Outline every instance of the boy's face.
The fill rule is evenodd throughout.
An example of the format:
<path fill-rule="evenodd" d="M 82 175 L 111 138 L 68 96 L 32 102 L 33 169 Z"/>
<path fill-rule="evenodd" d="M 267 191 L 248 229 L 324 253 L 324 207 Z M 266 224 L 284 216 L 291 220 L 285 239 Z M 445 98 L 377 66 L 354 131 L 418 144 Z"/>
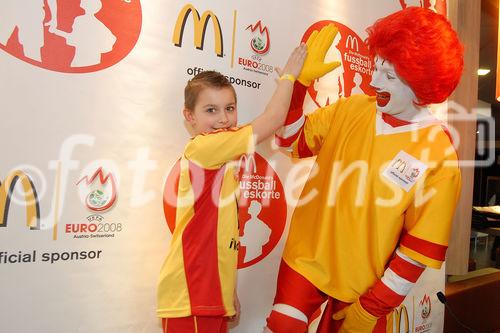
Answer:
<path fill-rule="evenodd" d="M 413 103 L 417 100 L 415 95 L 411 88 L 398 76 L 393 65 L 385 59 L 376 56 L 375 61 L 375 68 L 372 76 L 371 85 L 376 92 L 377 110 L 388 114 L 395 115 L 414 107 Z"/>
<path fill-rule="evenodd" d="M 232 89 L 228 88 L 217 88 L 205 87 L 199 94 L 197 98 L 194 110 L 184 109 L 184 113 L 185 119 L 191 124 L 196 135 L 205 132 L 211 132 L 220 129 L 226 129 L 237 126 L 237 113 L 235 97 Z"/>

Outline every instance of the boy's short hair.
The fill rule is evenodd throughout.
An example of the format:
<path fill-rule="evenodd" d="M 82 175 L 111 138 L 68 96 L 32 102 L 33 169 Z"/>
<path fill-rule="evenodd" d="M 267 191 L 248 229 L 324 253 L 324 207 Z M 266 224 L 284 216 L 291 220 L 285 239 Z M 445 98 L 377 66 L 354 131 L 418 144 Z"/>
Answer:
<path fill-rule="evenodd" d="M 184 102 L 185 108 L 192 110 L 194 109 L 199 93 L 205 88 L 209 87 L 218 89 L 229 88 L 232 90 L 236 103 L 236 93 L 234 88 L 226 77 L 220 73 L 216 71 L 203 71 L 194 76 L 193 78 L 188 81 L 184 91 Z"/>

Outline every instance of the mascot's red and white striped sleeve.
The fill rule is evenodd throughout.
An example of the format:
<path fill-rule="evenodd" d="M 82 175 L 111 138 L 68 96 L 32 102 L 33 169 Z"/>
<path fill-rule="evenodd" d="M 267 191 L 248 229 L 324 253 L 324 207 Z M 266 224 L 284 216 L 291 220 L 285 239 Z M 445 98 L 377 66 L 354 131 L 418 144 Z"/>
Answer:
<path fill-rule="evenodd" d="M 371 314 L 377 317 L 385 316 L 402 303 L 405 297 L 410 291 L 426 267 L 400 252 L 398 248 L 394 257 L 390 262 L 389 266 L 385 271 L 383 277 L 365 294 L 360 297 L 360 302 L 364 309 Z"/>
<path fill-rule="evenodd" d="M 275 134 L 275 140 L 278 146 L 285 148 L 290 148 L 297 139 L 302 132 L 305 122 L 305 117 L 303 111 L 303 104 L 307 88 L 298 81 L 297 80 L 294 84 L 293 94 L 290 105 L 288 114 L 283 128 L 280 134 Z"/>

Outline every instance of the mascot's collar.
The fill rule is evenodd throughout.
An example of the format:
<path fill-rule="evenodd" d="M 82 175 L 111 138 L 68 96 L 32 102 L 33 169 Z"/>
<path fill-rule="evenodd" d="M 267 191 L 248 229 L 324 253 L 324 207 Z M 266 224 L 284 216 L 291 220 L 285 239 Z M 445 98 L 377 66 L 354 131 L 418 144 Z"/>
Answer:
<path fill-rule="evenodd" d="M 428 127 L 434 125 L 438 124 L 442 125 L 442 123 L 431 114 L 428 116 L 426 115 L 422 117 L 411 122 L 407 120 L 403 120 L 392 115 L 386 113 L 378 112 L 377 110 L 376 115 L 375 125 L 376 129 L 376 135 L 381 135 L 408 132 Z"/>
<path fill-rule="evenodd" d="M 393 128 L 403 126 L 412 124 L 412 122 L 400 119 L 397 118 L 387 113 L 381 113 L 382 117 L 382 120 Z"/>

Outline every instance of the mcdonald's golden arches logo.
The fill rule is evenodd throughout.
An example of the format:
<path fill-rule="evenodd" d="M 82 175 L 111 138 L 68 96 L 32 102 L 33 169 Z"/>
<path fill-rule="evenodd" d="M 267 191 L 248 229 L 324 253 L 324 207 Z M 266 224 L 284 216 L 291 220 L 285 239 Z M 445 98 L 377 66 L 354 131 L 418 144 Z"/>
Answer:
<path fill-rule="evenodd" d="M 407 162 L 400 158 L 398 158 L 393 164 L 392 166 L 398 171 L 401 173 L 402 173 L 406 170 L 407 164 Z"/>
<path fill-rule="evenodd" d="M 256 173 L 257 171 L 257 165 L 255 159 L 254 154 L 250 155 L 242 155 L 239 160 L 239 168 L 243 168 L 242 167 L 243 164 L 245 166 L 243 167 L 245 172 L 251 172 Z M 252 164 L 253 166 L 253 170 L 252 172 L 251 166 Z"/>
<path fill-rule="evenodd" d="M 175 46 L 180 47 L 182 46 L 184 31 L 188 18 L 192 13 L 194 28 L 194 45 L 198 50 L 203 50 L 208 23 L 210 19 L 214 30 L 215 42 L 215 52 L 219 57 L 223 57 L 223 41 L 222 30 L 217 16 L 211 10 L 204 11 L 201 16 L 195 7 L 190 4 L 186 4 L 181 10 L 178 16 L 175 26 L 172 40 Z"/>
<path fill-rule="evenodd" d="M 30 177 L 23 172 L 18 170 L 17 170 L 10 173 L 3 183 L 0 183 L 0 227 L 7 227 L 9 211 L 11 203 L 12 193 L 18 181 L 21 183 L 24 194 L 24 199 L 26 206 L 26 225 L 31 230 L 40 230 L 40 213 L 39 204 L 35 187 Z"/>
<path fill-rule="evenodd" d="M 345 47 L 348 48 L 355 50 L 357 51 L 355 52 L 359 52 L 359 45 L 358 38 L 351 35 L 349 35 L 346 40 Z"/>
<path fill-rule="evenodd" d="M 410 331 L 410 326 L 408 312 L 406 306 L 405 307 L 404 305 L 399 307 L 399 309 L 394 309 L 393 316 L 394 314 L 395 328 L 396 328 L 395 332 L 400 333 L 409 333 Z"/>

